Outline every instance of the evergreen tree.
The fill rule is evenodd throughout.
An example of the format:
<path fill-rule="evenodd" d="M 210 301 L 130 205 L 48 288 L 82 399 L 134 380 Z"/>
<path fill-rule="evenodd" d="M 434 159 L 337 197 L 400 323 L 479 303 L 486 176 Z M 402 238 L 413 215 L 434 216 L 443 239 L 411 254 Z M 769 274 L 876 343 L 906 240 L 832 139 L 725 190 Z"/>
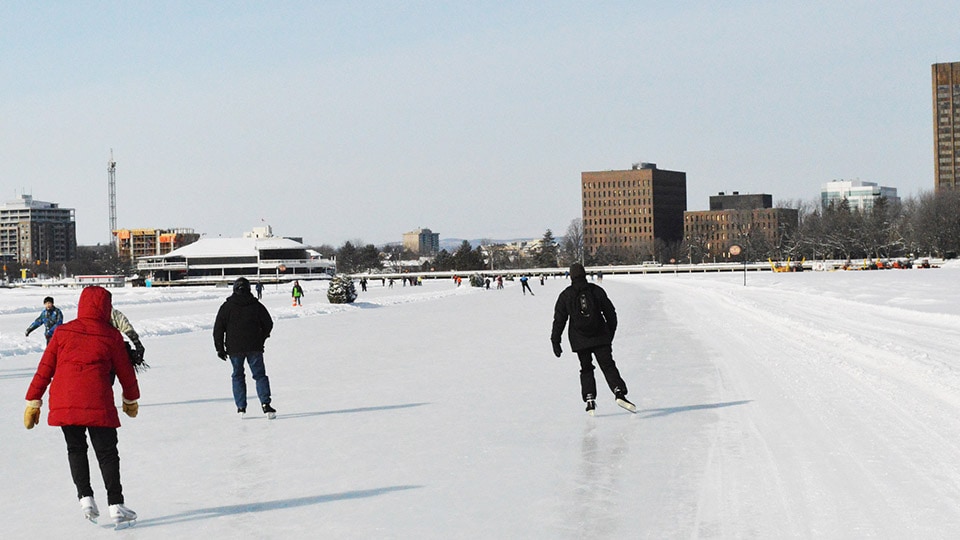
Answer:
<path fill-rule="evenodd" d="M 541 240 L 541 244 L 534 257 L 534 263 L 537 268 L 552 268 L 558 266 L 558 246 L 551 230 L 548 228 L 545 232 Z"/>
<path fill-rule="evenodd" d="M 339 272 L 350 273 L 355 272 L 359 257 L 357 248 L 349 241 L 347 241 L 337 250 L 337 269 Z"/>
<path fill-rule="evenodd" d="M 327 292 L 328 301 L 333 304 L 353 303 L 357 297 L 357 293 L 353 282 L 351 278 L 344 274 L 337 274 L 332 279 Z"/>

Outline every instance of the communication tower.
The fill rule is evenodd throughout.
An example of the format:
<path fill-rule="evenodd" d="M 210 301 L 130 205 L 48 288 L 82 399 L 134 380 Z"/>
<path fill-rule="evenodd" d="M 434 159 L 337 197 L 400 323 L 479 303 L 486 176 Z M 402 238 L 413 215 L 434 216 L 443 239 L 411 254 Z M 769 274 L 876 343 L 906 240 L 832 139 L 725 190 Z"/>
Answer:
<path fill-rule="evenodd" d="M 108 187 L 109 209 L 109 222 L 111 243 L 115 243 L 114 232 L 117 226 L 116 219 L 116 182 L 115 177 L 116 163 L 113 157 L 113 150 L 111 149 L 110 154 L 110 158 L 108 162 Z"/>

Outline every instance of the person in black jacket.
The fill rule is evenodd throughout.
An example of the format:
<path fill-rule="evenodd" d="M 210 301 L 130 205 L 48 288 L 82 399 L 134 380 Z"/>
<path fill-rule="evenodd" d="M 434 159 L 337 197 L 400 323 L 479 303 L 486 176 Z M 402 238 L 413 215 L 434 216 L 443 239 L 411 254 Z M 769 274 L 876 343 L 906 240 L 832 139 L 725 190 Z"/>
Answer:
<path fill-rule="evenodd" d="M 269 379 L 266 374 L 263 357 L 264 343 L 272 331 L 273 322 L 266 308 L 252 295 L 250 283 L 246 278 L 240 277 L 234 282 L 232 295 L 228 297 L 219 310 L 214 324 L 213 337 L 218 357 L 225 361 L 229 358 L 233 366 L 232 379 L 233 392 L 238 414 L 245 414 L 247 405 L 244 360 L 249 364 L 263 412 L 271 418 L 275 417 L 276 411 L 272 408 Z"/>
<path fill-rule="evenodd" d="M 585 269 L 581 263 L 573 263 L 569 271 L 571 285 L 561 292 L 556 303 L 551 338 L 555 356 L 559 358 L 562 354 L 561 339 L 564 328 L 569 320 L 568 338 L 572 349 L 579 356 L 581 389 L 587 412 L 593 416 L 596 406 L 597 389 L 594 374 L 593 356 L 595 357 L 609 387 L 614 394 L 617 404 L 631 412 L 636 412 L 636 406 L 626 398 L 627 388 L 612 357 L 612 343 L 618 324 L 615 308 L 602 287 L 587 282 Z"/>

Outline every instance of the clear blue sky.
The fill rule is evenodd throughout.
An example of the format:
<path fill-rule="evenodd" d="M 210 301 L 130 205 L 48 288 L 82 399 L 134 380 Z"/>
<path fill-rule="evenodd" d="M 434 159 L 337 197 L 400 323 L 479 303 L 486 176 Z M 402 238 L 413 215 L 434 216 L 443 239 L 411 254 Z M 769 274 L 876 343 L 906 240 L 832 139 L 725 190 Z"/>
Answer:
<path fill-rule="evenodd" d="M 0 1 L 0 196 L 10 201 L 23 192 L 76 209 L 79 243 L 109 242 L 107 163 L 111 148 L 117 161 L 118 225 L 123 228 L 190 227 L 209 236 L 237 236 L 266 220 L 280 236 L 302 236 L 308 243 L 395 242 L 408 230 L 427 226 L 444 237 L 538 237 L 549 227 L 559 236 L 580 212 L 580 171 L 623 169 L 640 160 L 687 172 L 688 210 L 707 209 L 709 196 L 721 190 L 772 194 L 775 201 L 817 198 L 822 183 L 835 179 L 860 179 L 896 187 L 904 197 L 933 189 L 931 63 L 960 61 L 955 1 L 662 2 L 616 2 L 34 2 Z"/>

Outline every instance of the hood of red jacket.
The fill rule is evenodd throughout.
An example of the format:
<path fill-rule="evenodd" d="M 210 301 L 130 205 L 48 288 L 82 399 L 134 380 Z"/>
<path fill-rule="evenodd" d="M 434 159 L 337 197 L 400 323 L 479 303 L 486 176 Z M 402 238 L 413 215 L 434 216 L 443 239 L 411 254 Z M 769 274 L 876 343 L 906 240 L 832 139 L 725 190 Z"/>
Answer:
<path fill-rule="evenodd" d="M 109 323 L 112 311 L 112 296 L 110 292 L 103 287 L 95 286 L 88 286 L 82 292 L 78 304 L 78 318 L 90 318 Z"/>

